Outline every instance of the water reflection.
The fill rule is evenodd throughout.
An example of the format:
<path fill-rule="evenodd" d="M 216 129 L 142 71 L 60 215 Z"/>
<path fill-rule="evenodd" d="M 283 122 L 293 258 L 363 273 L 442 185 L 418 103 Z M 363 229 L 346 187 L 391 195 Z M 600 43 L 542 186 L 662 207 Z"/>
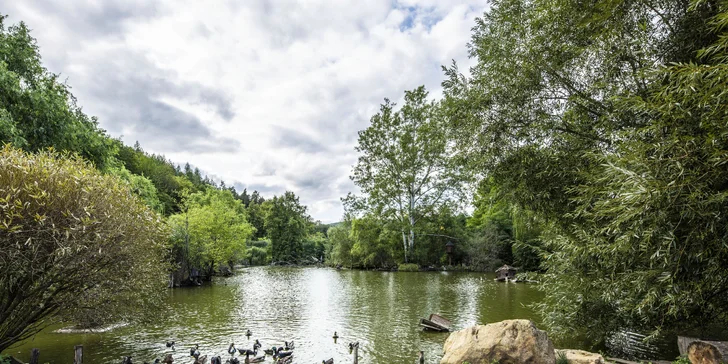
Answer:
<path fill-rule="evenodd" d="M 171 340 L 177 341 L 177 351 L 173 353 L 176 363 L 190 363 L 189 348 L 199 343 L 201 353 L 229 358 L 226 348 L 233 341 L 238 348 L 251 349 L 256 338 L 261 341 L 264 349 L 282 345 L 284 341 L 296 341 L 295 362 L 312 364 L 332 357 L 337 362 L 353 362 L 347 344 L 360 341 L 360 363 L 413 363 L 422 349 L 427 363 L 438 363 L 447 334 L 424 332 L 418 327 L 419 319 L 433 313 L 438 313 L 450 319 L 456 330 L 476 324 L 526 317 L 539 323 L 540 319 L 527 305 L 540 300 L 542 295 L 534 286 L 493 282 L 493 275 L 477 273 L 435 272 L 421 273 L 399 272 L 340 271 L 320 268 L 288 268 L 259 267 L 241 270 L 233 277 L 217 279 L 214 284 L 198 287 L 172 290 L 159 301 L 173 313 L 163 324 L 150 326 L 128 326 L 108 333 L 81 335 L 52 333 L 48 330 L 8 352 L 26 360 L 31 347 L 40 347 L 42 362 L 67 363 L 72 356 L 73 345 L 84 344 L 84 355 L 90 363 L 118 363 L 124 355 L 132 355 L 135 362 L 152 361 L 168 352 L 164 342 Z M 558 345 L 579 348 L 578 343 L 558 343 Z M 332 336 L 336 330 L 339 338 L 335 344 Z M 252 331 L 252 337 L 244 335 L 248 329 Z"/>

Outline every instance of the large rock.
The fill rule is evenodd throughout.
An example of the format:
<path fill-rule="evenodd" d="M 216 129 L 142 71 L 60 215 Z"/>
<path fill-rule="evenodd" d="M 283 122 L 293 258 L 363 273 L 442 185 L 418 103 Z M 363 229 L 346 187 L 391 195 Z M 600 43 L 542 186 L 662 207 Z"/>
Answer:
<path fill-rule="evenodd" d="M 568 361 L 569 364 L 605 364 L 606 362 L 602 355 L 580 350 L 564 349 L 557 349 L 555 354 L 558 359 L 559 353 L 563 353 Z"/>
<path fill-rule="evenodd" d="M 718 364 L 722 363 L 723 358 L 717 347 L 709 343 L 702 341 L 694 341 L 687 347 L 687 354 L 688 358 L 692 364 Z"/>
<path fill-rule="evenodd" d="M 472 364 L 489 364 L 496 361 L 502 364 L 555 364 L 554 346 L 545 332 L 537 329 L 533 322 L 526 320 L 507 320 L 501 322 L 476 326 L 455 332 L 449 336 L 444 345 L 445 354 L 440 363 L 445 364 L 461 364 L 465 362 Z"/>

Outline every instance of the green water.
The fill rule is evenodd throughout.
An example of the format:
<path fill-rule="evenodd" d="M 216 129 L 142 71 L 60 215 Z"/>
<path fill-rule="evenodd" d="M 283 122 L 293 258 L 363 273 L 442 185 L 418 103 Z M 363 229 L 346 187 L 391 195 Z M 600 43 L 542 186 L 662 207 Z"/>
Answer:
<path fill-rule="evenodd" d="M 259 339 L 265 348 L 281 345 L 285 341 L 295 340 L 294 363 L 318 363 L 333 356 L 336 363 L 350 363 L 353 359 L 348 350 L 348 342 L 360 341 L 360 363 L 414 363 L 420 349 L 425 351 L 426 363 L 439 363 L 447 333 L 423 332 L 418 326 L 419 318 L 438 313 L 450 319 L 455 329 L 508 319 L 525 318 L 539 323 L 539 318 L 527 305 L 540 300 L 543 294 L 531 285 L 494 282 L 491 274 L 476 273 L 430 272 L 426 273 L 354 271 L 319 268 L 287 268 L 258 267 L 240 270 L 233 277 L 216 279 L 213 284 L 198 287 L 174 289 L 158 300 L 174 313 L 157 326 L 127 326 L 99 334 L 61 334 L 46 330 L 35 337 L 5 352 L 28 361 L 30 348 L 40 348 L 41 362 L 72 363 L 74 345 L 84 345 L 84 363 L 121 363 L 122 356 L 131 355 L 136 363 L 151 362 L 169 352 L 165 345 L 166 340 L 176 340 L 175 363 L 192 363 L 188 347 L 199 343 L 201 353 L 229 358 L 226 349 L 232 341 L 240 348 L 251 348 L 254 340 Z M 557 343 L 561 347 L 581 348 L 579 342 Z M 331 338 L 335 330 L 339 336 L 337 343 Z M 245 335 L 247 329 L 253 332 L 249 340 Z"/>

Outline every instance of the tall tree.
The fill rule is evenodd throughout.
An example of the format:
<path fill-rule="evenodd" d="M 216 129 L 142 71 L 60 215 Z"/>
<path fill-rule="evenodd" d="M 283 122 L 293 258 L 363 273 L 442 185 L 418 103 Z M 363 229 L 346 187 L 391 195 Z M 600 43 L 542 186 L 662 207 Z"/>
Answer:
<path fill-rule="evenodd" d="M 281 196 L 277 196 L 272 199 L 269 216 L 264 223 L 271 240 L 271 244 L 272 258 L 274 262 L 287 262 L 292 263 L 297 262 L 301 257 L 303 240 L 306 233 L 307 225 L 309 218 L 306 212 L 306 207 L 300 204 L 297 196 L 292 191 L 287 191 Z"/>
<path fill-rule="evenodd" d="M 363 199 L 349 195 L 345 201 L 350 208 L 376 212 L 399 223 L 406 262 L 414 246 L 417 227 L 421 220 L 438 211 L 441 206 L 456 202 L 461 191 L 464 175 L 461 168 L 450 158 L 452 146 L 448 142 L 445 124 L 438 103 L 428 100 L 428 92 L 421 86 L 414 90 L 405 92 L 405 101 L 401 109 L 395 110 L 395 104 L 386 99 L 378 113 L 371 118 L 371 125 L 359 133 L 357 151 L 361 154 L 354 168 L 351 178 L 364 194 Z"/>

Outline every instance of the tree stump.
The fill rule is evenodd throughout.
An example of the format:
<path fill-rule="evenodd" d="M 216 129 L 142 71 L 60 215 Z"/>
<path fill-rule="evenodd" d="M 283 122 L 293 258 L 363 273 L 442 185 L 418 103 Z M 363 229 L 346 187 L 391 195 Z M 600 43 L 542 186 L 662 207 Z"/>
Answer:
<path fill-rule="evenodd" d="M 709 343 L 702 341 L 694 341 L 687 347 L 687 354 L 688 358 L 692 364 L 718 364 L 722 363 L 723 358 L 717 347 Z"/>

